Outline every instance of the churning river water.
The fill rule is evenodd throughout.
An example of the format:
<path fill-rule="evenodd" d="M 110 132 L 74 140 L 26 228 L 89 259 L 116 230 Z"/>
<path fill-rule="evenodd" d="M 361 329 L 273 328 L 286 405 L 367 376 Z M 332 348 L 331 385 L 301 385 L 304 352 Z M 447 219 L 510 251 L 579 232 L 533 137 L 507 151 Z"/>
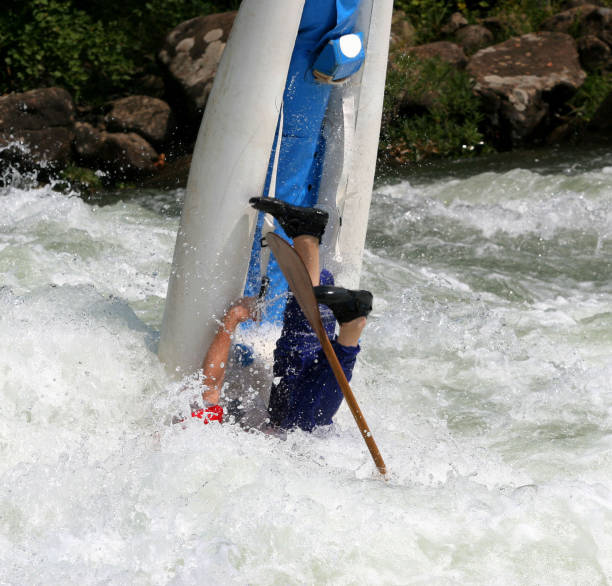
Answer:
<path fill-rule="evenodd" d="M 387 483 L 379 479 L 347 407 L 343 406 L 331 430 L 289 433 L 286 440 L 241 430 L 237 425 L 168 424 L 169 416 L 186 405 L 153 353 L 161 321 L 182 192 L 143 191 L 102 206 L 14 177 L 0 192 L 0 583 L 14 585 L 368 584 L 595 585 L 612 584 L 612 156 L 603 151 L 491 158 L 477 163 L 454 163 L 414 173 L 406 180 L 382 181 L 375 189 L 361 284 L 375 293 L 375 308 L 364 336 L 353 388 L 391 473 Z"/>

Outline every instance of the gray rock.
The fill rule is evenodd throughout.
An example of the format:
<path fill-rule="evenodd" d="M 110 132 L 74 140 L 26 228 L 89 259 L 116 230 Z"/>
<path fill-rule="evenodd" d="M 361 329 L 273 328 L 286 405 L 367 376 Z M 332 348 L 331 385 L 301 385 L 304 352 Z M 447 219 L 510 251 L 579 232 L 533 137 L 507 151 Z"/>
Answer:
<path fill-rule="evenodd" d="M 588 71 L 593 71 L 605 68 L 610 64 L 612 52 L 608 45 L 597 37 L 592 35 L 586 35 L 576 40 L 581 64 Z"/>
<path fill-rule="evenodd" d="M 103 132 L 86 122 L 76 122 L 74 130 L 74 135 L 73 146 L 77 161 L 82 164 L 86 165 L 93 162 L 97 161 L 103 140 Z"/>
<path fill-rule="evenodd" d="M 142 186 L 166 189 L 181 187 L 186 187 L 189 172 L 191 164 L 192 156 L 190 154 L 179 157 L 167 162 L 164 166 L 155 173 L 142 179 Z M 180 205 L 177 204 L 177 212 L 180 212 Z"/>
<path fill-rule="evenodd" d="M 467 58 L 462 48 L 457 44 L 445 41 L 440 41 L 410 48 L 407 52 L 416 57 L 422 59 L 427 59 L 438 58 L 460 69 L 464 69 L 467 63 Z"/>
<path fill-rule="evenodd" d="M 135 132 L 153 144 L 161 145 L 168 139 L 172 126 L 172 113 L 170 107 L 165 101 L 147 96 L 136 95 L 119 99 L 111 102 L 111 109 L 105 117 L 104 121 L 108 130 L 112 132 Z"/>
<path fill-rule="evenodd" d="M 467 19 L 459 12 L 454 12 L 451 16 L 446 24 L 441 28 L 441 32 L 444 34 L 452 35 L 460 29 L 468 25 Z"/>
<path fill-rule="evenodd" d="M 90 124 L 78 122 L 75 126 L 75 135 L 73 145 L 76 159 L 79 164 L 92 168 L 105 171 L 110 178 L 117 180 L 132 179 L 150 174 L 155 171 L 155 163 L 160 157 L 155 150 L 146 140 L 136 133 L 111 133 L 99 130 Z"/>
<path fill-rule="evenodd" d="M 4 150 L 10 151 L 11 160 L 26 160 L 37 161 L 59 166 L 65 165 L 69 159 L 73 134 L 75 108 L 72 98 L 68 92 L 60 88 L 42 88 L 18 94 L 11 94 L 0 97 L 0 148 L 13 143 L 21 143 L 22 146 Z"/>
<path fill-rule="evenodd" d="M 542 30 L 567 33 L 576 36 L 594 35 L 609 45 L 612 45 L 612 9 L 598 6 L 591 4 L 584 4 L 559 13 L 553 16 L 542 23 Z"/>
<path fill-rule="evenodd" d="M 0 128 L 39 130 L 48 126 L 71 126 L 74 122 L 74 104 L 72 98 L 68 92 L 61 88 L 54 87 L 31 90 L 27 92 L 10 94 L 0 97 Z"/>
<path fill-rule="evenodd" d="M 191 19 L 180 24 L 170 32 L 158 57 L 166 76 L 166 84 L 172 99 L 172 103 L 176 103 L 175 111 L 180 114 L 186 114 L 187 119 L 195 120 L 200 117 L 209 95 L 217 68 L 237 12 L 228 12 Z"/>
<path fill-rule="evenodd" d="M 468 25 L 458 30 L 455 35 L 457 42 L 466 52 L 471 53 L 477 50 L 488 46 L 493 43 L 493 35 L 489 29 L 479 25 Z"/>
<path fill-rule="evenodd" d="M 466 71 L 476 80 L 475 91 L 483 98 L 490 123 L 504 142 L 510 145 L 517 145 L 529 138 L 540 125 L 546 125 L 547 118 L 581 86 L 586 76 L 579 63 L 575 42 L 568 34 L 543 32 L 521 36 L 479 51 L 470 60 Z"/>
<path fill-rule="evenodd" d="M 152 173 L 155 171 L 155 163 L 160 157 L 153 147 L 143 138 L 135 133 L 110 133 L 102 132 L 101 136 L 102 142 L 95 156 L 101 169 L 106 170 L 114 179 L 128 179 Z"/>

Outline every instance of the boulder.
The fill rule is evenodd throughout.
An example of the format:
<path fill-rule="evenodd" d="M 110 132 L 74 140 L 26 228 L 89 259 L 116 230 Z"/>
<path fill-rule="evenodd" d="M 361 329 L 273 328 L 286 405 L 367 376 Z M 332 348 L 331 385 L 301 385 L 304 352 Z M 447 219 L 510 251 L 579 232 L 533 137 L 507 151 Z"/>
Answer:
<path fill-rule="evenodd" d="M 500 147 L 516 146 L 533 135 L 538 127 L 547 123 L 555 112 L 583 84 L 586 74 L 580 66 L 575 42 L 568 34 L 543 32 L 524 35 L 481 50 L 472 57 L 466 69 L 476 82 L 475 91 L 483 98 L 484 106 Z"/>
<path fill-rule="evenodd" d="M 192 19 L 181 23 L 169 33 L 158 56 L 160 64 L 166 76 L 166 84 L 172 103 L 176 103 L 175 111 L 179 114 L 184 114 L 187 122 L 196 121 L 201 116 L 210 92 L 217 68 L 237 12 L 227 12 Z"/>
<path fill-rule="evenodd" d="M 74 148 L 75 158 L 79 164 L 91 168 L 104 170 L 112 180 L 122 180 L 145 176 L 156 170 L 155 164 L 159 159 L 159 155 L 155 150 L 146 140 L 136 133 L 113 133 L 100 130 L 88 123 L 77 122 L 75 126 Z"/>
<path fill-rule="evenodd" d="M 29 160 L 28 167 L 32 164 L 37 167 L 39 163 L 45 166 L 49 165 L 60 168 L 69 163 L 73 133 L 69 128 L 61 127 L 51 127 L 46 129 L 34 130 L 21 130 L 8 133 L 0 133 L 0 149 L 15 142 L 20 143 L 19 147 L 10 146 L 8 150 L 12 152 L 11 157 L 15 162 Z"/>
<path fill-rule="evenodd" d="M 544 21 L 541 26 L 542 30 L 572 34 L 576 36 L 592 35 L 597 37 L 609 45 L 612 45 L 612 9 L 601 7 L 591 4 L 583 4 L 557 14 Z"/>
<path fill-rule="evenodd" d="M 459 12 L 454 12 L 451 16 L 446 24 L 441 28 L 441 33 L 451 35 L 458 31 L 459 29 L 468 25 L 467 19 Z"/>
<path fill-rule="evenodd" d="M 451 64 L 459 69 L 464 69 L 467 63 L 467 58 L 462 48 L 457 44 L 445 41 L 440 41 L 410 48 L 407 52 L 412 55 L 420 59 L 427 59 L 438 58 Z"/>
<path fill-rule="evenodd" d="M 103 132 L 86 122 L 79 122 L 75 123 L 73 146 L 75 154 L 75 158 L 80 164 L 87 165 L 97 161 L 103 140 Z"/>
<path fill-rule="evenodd" d="M 21 143 L 22 146 L 2 150 L 3 156 L 17 162 L 27 160 L 48 163 L 54 166 L 62 166 L 66 164 L 70 156 L 73 133 L 75 108 L 72 98 L 66 90 L 59 88 L 42 88 L 18 94 L 11 94 L 0 97 L 0 148 L 15 143 Z"/>
<path fill-rule="evenodd" d="M 142 185 L 146 187 L 161 189 L 184 188 L 186 186 L 192 159 L 191 154 L 178 157 L 168 161 L 154 174 L 143 178 Z M 176 203 L 177 213 L 180 213 L 180 204 Z"/>
<path fill-rule="evenodd" d="M 493 43 L 493 35 L 491 31 L 483 26 L 477 25 L 469 25 L 459 29 L 455 34 L 455 38 L 458 44 L 468 53 L 472 53 L 477 50 L 488 46 Z"/>
<path fill-rule="evenodd" d="M 581 64 L 588 71 L 595 71 L 605 68 L 610 64 L 612 52 L 610 48 L 604 41 L 593 35 L 586 35 L 577 39 L 577 46 Z"/>
<path fill-rule="evenodd" d="M 113 133 L 101 132 L 102 141 L 96 155 L 100 167 L 108 172 L 113 179 L 127 179 L 152 173 L 156 170 L 155 165 L 160 156 L 146 140 L 136 133 Z"/>
<path fill-rule="evenodd" d="M 112 132 L 135 132 L 153 144 L 161 145 L 168 139 L 172 126 L 172 113 L 169 105 L 164 101 L 156 98 L 140 95 L 135 95 L 116 100 L 110 103 L 110 111 L 106 114 L 104 121 L 108 130 Z"/>

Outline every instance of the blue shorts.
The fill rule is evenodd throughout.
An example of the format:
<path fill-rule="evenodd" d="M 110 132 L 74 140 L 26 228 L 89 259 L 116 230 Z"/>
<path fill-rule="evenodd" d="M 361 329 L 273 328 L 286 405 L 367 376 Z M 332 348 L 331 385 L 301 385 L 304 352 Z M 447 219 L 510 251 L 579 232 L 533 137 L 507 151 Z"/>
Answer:
<path fill-rule="evenodd" d="M 317 426 L 330 424 L 342 401 L 343 395 L 315 333 L 310 326 L 294 297 L 290 296 L 284 311 L 283 329 L 274 353 L 274 376 L 281 379 L 272 386 L 268 411 L 272 424 L 288 429 L 298 427 L 308 432 Z M 331 343 L 349 382 L 360 348 L 340 345 L 334 338 Z M 326 331 L 331 340 L 334 334 L 335 319 L 330 309 L 320 304 L 321 317 Z M 330 285 L 334 282 L 331 273 L 323 269 L 321 276 L 321 285 Z"/>

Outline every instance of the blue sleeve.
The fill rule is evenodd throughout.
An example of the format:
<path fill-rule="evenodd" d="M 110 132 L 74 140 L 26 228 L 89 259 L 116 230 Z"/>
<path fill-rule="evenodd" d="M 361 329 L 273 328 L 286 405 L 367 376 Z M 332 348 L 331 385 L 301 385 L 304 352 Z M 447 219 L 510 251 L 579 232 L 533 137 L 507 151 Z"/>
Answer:
<path fill-rule="evenodd" d="M 335 27 L 328 32 L 322 39 L 319 45 L 319 49 L 330 40 L 340 37 L 340 36 L 354 32 L 358 10 L 361 0 L 336 0 L 336 11 L 337 15 Z"/>
<path fill-rule="evenodd" d="M 363 48 L 363 31 L 355 31 L 355 27 L 360 0 L 335 0 L 335 25 L 323 35 L 314 52 L 313 69 L 320 75 L 319 82 L 323 78 L 328 78 L 330 83 L 347 79 L 360 69 L 365 59 L 365 54 Z M 361 49 L 358 54 L 345 54 L 340 40 L 343 36 L 356 33 L 361 37 Z"/>

